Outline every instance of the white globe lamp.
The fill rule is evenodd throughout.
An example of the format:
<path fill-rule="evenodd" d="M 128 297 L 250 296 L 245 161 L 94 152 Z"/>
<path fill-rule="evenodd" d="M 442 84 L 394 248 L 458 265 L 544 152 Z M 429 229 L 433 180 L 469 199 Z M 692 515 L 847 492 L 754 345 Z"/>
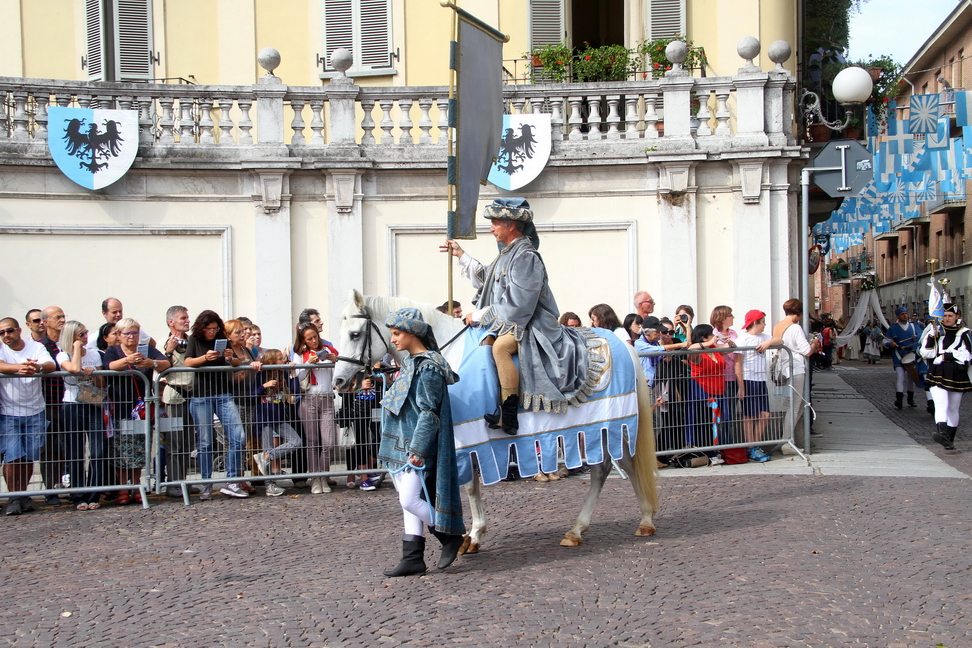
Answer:
<path fill-rule="evenodd" d="M 862 104 L 870 97 L 873 87 L 873 82 L 869 72 L 860 67 L 847 67 L 837 74 L 832 84 L 833 97 L 841 104 L 847 106 Z"/>

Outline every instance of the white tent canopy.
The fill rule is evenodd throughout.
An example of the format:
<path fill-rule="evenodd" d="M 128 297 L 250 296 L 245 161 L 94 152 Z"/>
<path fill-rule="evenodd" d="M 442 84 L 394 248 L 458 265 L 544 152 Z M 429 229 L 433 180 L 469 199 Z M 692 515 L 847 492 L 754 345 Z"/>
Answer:
<path fill-rule="evenodd" d="M 837 338 L 837 346 L 844 346 L 855 337 L 865 322 L 870 321 L 870 317 L 876 317 L 881 324 L 886 328 L 890 326 L 882 311 L 876 290 L 862 291 L 861 296 L 848 324 Z"/>

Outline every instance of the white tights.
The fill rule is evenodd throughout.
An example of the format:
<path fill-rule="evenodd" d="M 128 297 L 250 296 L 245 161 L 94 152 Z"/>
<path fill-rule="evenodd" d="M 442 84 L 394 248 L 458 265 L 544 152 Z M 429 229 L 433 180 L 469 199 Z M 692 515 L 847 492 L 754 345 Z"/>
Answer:
<path fill-rule="evenodd" d="M 954 392 L 946 390 L 938 386 L 932 386 L 930 390 L 935 406 L 935 417 L 936 423 L 945 423 L 951 427 L 957 427 L 959 422 L 959 409 L 963 392 Z"/>
<path fill-rule="evenodd" d="M 896 391 L 900 393 L 905 392 L 913 392 L 915 389 L 915 385 L 910 375 L 904 367 L 900 366 L 895 367 L 896 377 Z"/>
<path fill-rule="evenodd" d="M 399 500 L 403 511 L 405 535 L 424 536 L 425 525 L 432 526 L 431 510 L 428 502 L 422 498 L 424 473 L 407 467 L 404 471 L 392 474 L 393 481 L 399 494 Z"/>

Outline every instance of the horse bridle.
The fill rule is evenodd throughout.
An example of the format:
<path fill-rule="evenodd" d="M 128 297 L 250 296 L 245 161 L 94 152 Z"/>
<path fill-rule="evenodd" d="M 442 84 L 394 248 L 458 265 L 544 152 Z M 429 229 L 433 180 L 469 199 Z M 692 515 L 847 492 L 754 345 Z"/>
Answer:
<path fill-rule="evenodd" d="M 352 315 L 351 317 L 357 319 L 365 319 L 367 323 L 365 330 L 367 333 L 367 338 L 365 347 L 362 352 L 360 358 L 341 356 L 337 356 L 337 360 L 342 361 L 362 367 L 360 374 L 368 369 L 372 350 L 372 331 L 378 334 L 380 339 L 383 339 L 381 331 L 369 315 L 365 313 Z M 393 371 L 398 371 L 398 368 L 394 368 Z M 386 352 L 389 350 L 386 344 Z M 387 371 L 385 368 L 380 371 Z"/>

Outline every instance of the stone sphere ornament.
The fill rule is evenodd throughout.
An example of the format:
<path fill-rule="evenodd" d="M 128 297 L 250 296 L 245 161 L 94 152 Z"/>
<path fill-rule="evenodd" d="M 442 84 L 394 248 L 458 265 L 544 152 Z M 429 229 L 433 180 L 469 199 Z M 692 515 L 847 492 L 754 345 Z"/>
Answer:
<path fill-rule="evenodd" d="M 279 65 L 281 61 L 280 53 L 274 48 L 268 47 L 261 50 L 258 55 L 258 62 L 262 68 L 266 70 L 269 76 L 273 76 L 273 72 Z"/>
<path fill-rule="evenodd" d="M 330 56 L 330 64 L 332 68 L 342 73 L 342 74 L 352 66 L 353 62 L 353 55 L 347 48 L 338 48 L 333 51 Z"/>
<path fill-rule="evenodd" d="M 739 56 L 745 60 L 748 66 L 754 66 L 754 59 L 759 55 L 761 47 L 758 39 L 752 36 L 748 36 L 741 39 L 737 45 L 737 52 Z"/>
<path fill-rule="evenodd" d="M 789 43 L 784 40 L 777 40 L 770 45 L 767 52 L 768 57 L 772 62 L 776 63 L 776 69 L 781 70 L 783 69 L 783 63 L 789 59 L 792 53 L 792 49 Z"/>
<path fill-rule="evenodd" d="M 688 53 L 688 48 L 685 42 L 678 40 L 674 40 L 668 44 L 665 50 L 666 57 L 671 63 L 681 64 L 687 59 Z"/>

